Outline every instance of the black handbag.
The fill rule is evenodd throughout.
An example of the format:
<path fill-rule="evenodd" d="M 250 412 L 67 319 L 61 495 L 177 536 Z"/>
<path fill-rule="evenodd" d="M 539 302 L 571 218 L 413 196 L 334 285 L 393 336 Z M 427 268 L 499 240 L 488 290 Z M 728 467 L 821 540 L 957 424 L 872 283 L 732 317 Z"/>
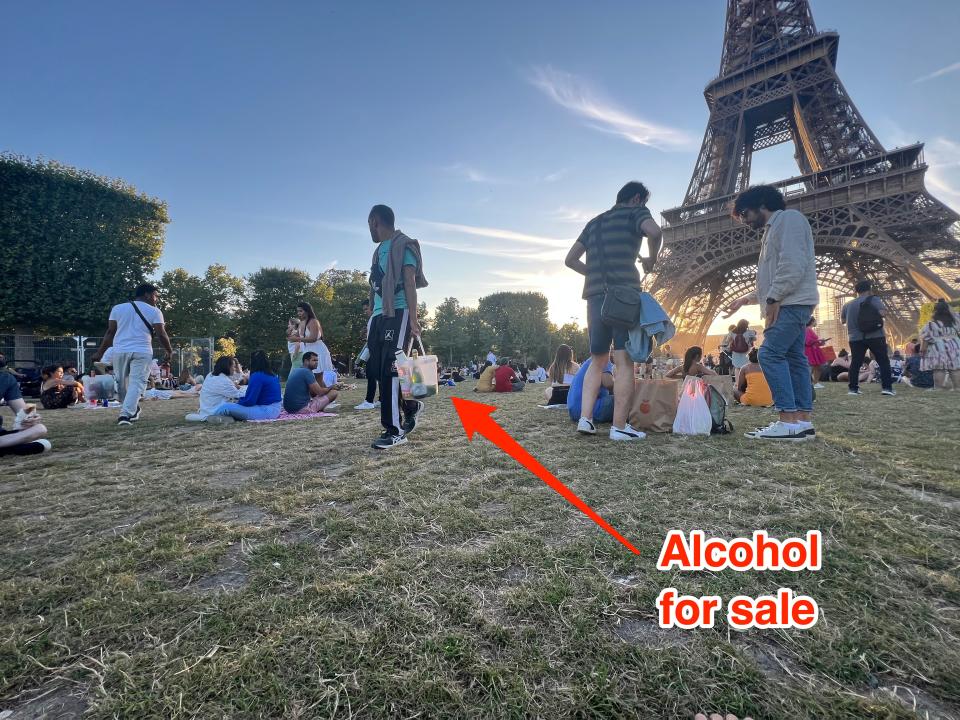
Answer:
<path fill-rule="evenodd" d="M 628 285 L 608 285 L 607 274 L 602 238 L 602 220 L 597 220 L 597 236 L 596 240 L 599 251 L 604 285 L 604 296 L 601 308 L 601 321 L 605 324 L 614 328 L 631 329 L 637 324 L 640 313 L 640 292 L 635 288 Z"/>

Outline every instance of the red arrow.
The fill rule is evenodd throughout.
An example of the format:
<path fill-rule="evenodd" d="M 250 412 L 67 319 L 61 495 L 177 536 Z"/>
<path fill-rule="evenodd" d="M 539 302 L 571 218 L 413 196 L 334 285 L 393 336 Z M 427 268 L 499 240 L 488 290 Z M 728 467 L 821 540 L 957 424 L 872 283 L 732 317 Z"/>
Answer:
<path fill-rule="evenodd" d="M 552 474 L 532 456 L 501 427 L 491 416 L 497 407 L 454 397 L 451 399 L 463 425 L 468 439 L 472 441 L 474 434 L 478 432 L 539 478 L 631 551 L 639 556 L 639 551 Z"/>

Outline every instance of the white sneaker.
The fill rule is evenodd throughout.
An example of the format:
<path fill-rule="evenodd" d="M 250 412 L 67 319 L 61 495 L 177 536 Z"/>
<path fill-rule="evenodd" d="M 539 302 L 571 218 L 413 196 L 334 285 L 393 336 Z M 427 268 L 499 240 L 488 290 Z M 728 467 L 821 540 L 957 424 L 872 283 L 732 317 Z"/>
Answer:
<path fill-rule="evenodd" d="M 745 436 L 755 439 L 791 441 L 796 442 L 808 439 L 805 431 L 797 426 L 792 427 L 786 423 L 780 421 L 776 421 L 767 427 L 752 433 L 745 433 Z"/>
<path fill-rule="evenodd" d="M 820 383 L 817 383 L 813 385 L 814 390 L 815 389 L 824 389 L 825 387 L 824 385 Z"/>
<path fill-rule="evenodd" d="M 624 429 L 619 429 L 612 426 L 609 432 L 609 439 L 616 441 L 631 441 L 644 439 L 646 435 L 644 432 L 634 429 L 628 423 Z"/>
<path fill-rule="evenodd" d="M 597 434 L 596 427 L 592 421 L 586 418 L 581 417 L 578 422 L 577 431 L 582 434 L 593 435 Z"/>
<path fill-rule="evenodd" d="M 365 401 L 353 407 L 357 410 L 369 410 L 374 409 L 379 406 L 379 402 L 375 404 L 370 402 Z"/>
<path fill-rule="evenodd" d="M 326 406 L 323 411 L 325 412 L 334 410 L 339 409 L 340 405 L 340 403 L 335 401 Z"/>
<path fill-rule="evenodd" d="M 892 389 L 887 389 L 889 390 L 883 390 L 882 389 L 881 394 L 887 396 L 896 396 L 896 392 Z"/>

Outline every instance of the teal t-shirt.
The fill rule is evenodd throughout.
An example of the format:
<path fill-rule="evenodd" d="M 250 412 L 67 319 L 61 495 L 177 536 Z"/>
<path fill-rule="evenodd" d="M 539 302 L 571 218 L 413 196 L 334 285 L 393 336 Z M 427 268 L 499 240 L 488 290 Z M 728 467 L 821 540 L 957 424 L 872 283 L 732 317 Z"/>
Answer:
<path fill-rule="evenodd" d="M 390 239 L 380 243 L 378 250 L 378 261 L 381 280 L 386 270 L 391 247 L 393 240 Z M 394 309 L 404 309 L 408 308 L 404 291 L 402 289 L 395 293 L 394 300 Z M 404 252 L 403 265 L 417 268 L 417 262 L 414 253 L 409 248 Z M 372 315 L 381 315 L 383 303 L 382 294 L 374 293 L 374 304 Z M 398 280 L 402 285 L 402 276 Z M 389 292 L 389 289 L 383 289 L 383 292 Z"/>

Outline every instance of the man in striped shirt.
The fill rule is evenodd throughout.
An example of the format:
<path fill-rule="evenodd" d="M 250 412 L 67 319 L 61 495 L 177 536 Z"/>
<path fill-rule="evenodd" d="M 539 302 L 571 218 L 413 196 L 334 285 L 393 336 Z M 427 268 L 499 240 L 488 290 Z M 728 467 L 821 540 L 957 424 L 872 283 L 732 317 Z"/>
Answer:
<path fill-rule="evenodd" d="M 567 256 L 564 264 L 586 277 L 582 297 L 587 300 L 588 328 L 592 361 L 584 380 L 578 432 L 596 435 L 596 422 L 612 421 L 610 440 L 630 441 L 642 439 L 645 434 L 632 428 L 626 421 L 631 404 L 634 384 L 633 364 L 625 349 L 628 331 L 611 327 L 601 321 L 601 311 L 606 287 L 627 286 L 641 290 L 641 279 L 637 267 L 637 258 L 641 261 L 645 273 L 651 272 L 660 249 L 662 233 L 646 206 L 650 193 L 642 183 L 633 181 L 626 184 L 618 193 L 615 206 L 589 221 Z M 611 343 L 613 343 L 615 368 L 613 417 L 593 418 L 594 406 L 600 387 L 603 370 L 607 364 Z M 640 258 L 641 242 L 645 236 L 648 242 L 648 257 Z M 586 261 L 581 260 L 586 252 Z"/>

